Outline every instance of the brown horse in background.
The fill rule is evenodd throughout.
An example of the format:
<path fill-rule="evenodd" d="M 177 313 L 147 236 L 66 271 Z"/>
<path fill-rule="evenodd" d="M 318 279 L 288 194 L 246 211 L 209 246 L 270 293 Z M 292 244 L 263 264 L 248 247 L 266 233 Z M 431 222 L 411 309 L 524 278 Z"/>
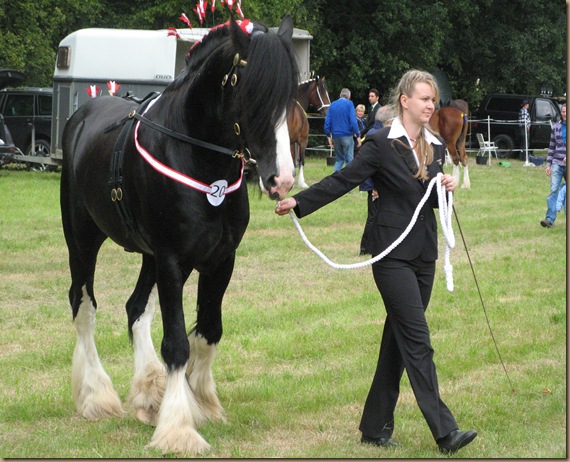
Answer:
<path fill-rule="evenodd" d="M 308 188 L 304 175 L 305 151 L 308 145 L 309 129 L 309 122 L 305 111 L 312 107 L 318 111 L 324 118 L 331 103 L 326 84 L 325 77 L 321 78 L 318 76 L 299 83 L 296 100 L 296 104 L 288 110 L 287 118 L 290 140 L 290 145 L 291 153 L 295 167 L 298 171 L 296 183 L 299 188 Z"/>
<path fill-rule="evenodd" d="M 448 104 L 448 106 L 453 107 L 461 111 L 466 114 L 470 113 L 469 112 L 469 109 L 468 104 L 465 100 L 459 99 L 451 99 Z"/>
<path fill-rule="evenodd" d="M 307 188 L 308 186 L 305 181 L 304 176 L 304 154 L 308 144 L 309 130 L 309 124 L 307 116 L 304 109 L 303 109 L 298 101 L 297 100 L 287 112 L 287 123 L 289 131 L 291 153 L 295 167 L 299 167 L 299 172 L 297 176 L 297 186 L 303 188 Z"/>
<path fill-rule="evenodd" d="M 462 188 L 470 188 L 470 181 L 468 171 L 468 159 L 466 151 L 465 144 L 468 128 L 468 111 L 455 108 L 457 107 L 448 106 L 435 110 L 429 122 L 430 127 L 434 130 L 438 132 L 445 141 L 447 149 L 453 163 L 453 175 L 459 183 L 460 175 L 459 166 L 460 162 L 464 169 L 463 181 Z M 461 104 L 462 109 L 468 109 L 467 104 L 462 100 L 451 100 L 456 101 L 456 105 Z M 459 102 L 465 103 L 464 105 Z"/>

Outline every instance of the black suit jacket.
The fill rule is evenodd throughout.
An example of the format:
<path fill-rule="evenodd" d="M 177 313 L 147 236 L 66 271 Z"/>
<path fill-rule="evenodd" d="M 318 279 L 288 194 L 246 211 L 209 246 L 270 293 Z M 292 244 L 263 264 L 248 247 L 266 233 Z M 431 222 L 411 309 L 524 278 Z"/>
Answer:
<path fill-rule="evenodd" d="M 376 113 L 380 107 L 380 103 L 377 103 L 367 116 L 366 121 L 365 127 L 363 131 L 361 131 L 361 137 L 364 137 L 370 129 L 374 126 L 375 122 Z"/>
<path fill-rule="evenodd" d="M 329 176 L 294 196 L 297 202 L 295 212 L 298 217 L 306 216 L 348 192 L 370 177 L 379 193 L 377 213 L 369 237 L 369 249 L 373 255 L 379 254 L 391 245 L 403 232 L 410 222 L 416 208 L 425 194 L 429 182 L 413 178 L 418 169 L 413 152 L 387 136 L 390 131 L 389 125 L 367 137 L 357 156 L 343 169 Z M 438 255 L 437 242 L 437 224 L 433 209 L 438 207 L 437 192 L 435 187 L 421 210 L 416 223 L 408 235 L 387 257 L 410 261 L 420 256 L 425 261 L 435 261 Z M 434 144 L 434 161 L 428 167 L 428 173 L 431 180 L 440 172 L 444 154 L 445 145 L 442 139 L 438 137 L 442 144 L 438 145 Z M 402 137 L 398 139 L 409 146 L 406 138 Z"/>

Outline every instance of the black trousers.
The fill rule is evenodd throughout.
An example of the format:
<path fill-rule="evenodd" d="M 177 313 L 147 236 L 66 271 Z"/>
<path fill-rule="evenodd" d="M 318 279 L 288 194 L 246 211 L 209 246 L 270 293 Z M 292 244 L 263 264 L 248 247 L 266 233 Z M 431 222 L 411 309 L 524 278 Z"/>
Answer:
<path fill-rule="evenodd" d="M 373 266 L 373 275 L 383 300 L 387 313 L 376 372 L 365 405 L 360 426 L 361 433 L 374 438 L 391 437 L 394 427 L 394 411 L 399 395 L 401 377 L 405 367 L 418 404 L 435 440 L 446 436 L 458 426 L 452 414 L 440 398 L 435 364 L 433 360 L 434 351 L 430 342 L 430 335 L 425 313 L 431 294 L 435 271 L 435 262 L 425 262 L 418 258 L 412 262 L 393 259 L 382 259 Z"/>

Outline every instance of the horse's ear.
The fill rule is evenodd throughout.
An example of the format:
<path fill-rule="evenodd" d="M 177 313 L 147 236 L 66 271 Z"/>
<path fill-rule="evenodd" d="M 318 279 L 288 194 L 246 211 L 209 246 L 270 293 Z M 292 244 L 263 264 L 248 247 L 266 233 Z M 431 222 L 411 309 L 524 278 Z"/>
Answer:
<path fill-rule="evenodd" d="M 233 11 L 230 11 L 230 21 L 229 19 L 231 35 L 234 45 L 242 49 L 247 48 L 247 40 L 248 42 L 247 36 L 244 32 L 240 27 L 236 21 L 235 15 Z"/>
<path fill-rule="evenodd" d="M 290 14 L 288 13 L 283 19 L 279 27 L 278 31 L 278 35 L 284 38 L 285 40 L 290 42 L 292 38 L 293 34 L 293 24 L 292 19 Z"/>

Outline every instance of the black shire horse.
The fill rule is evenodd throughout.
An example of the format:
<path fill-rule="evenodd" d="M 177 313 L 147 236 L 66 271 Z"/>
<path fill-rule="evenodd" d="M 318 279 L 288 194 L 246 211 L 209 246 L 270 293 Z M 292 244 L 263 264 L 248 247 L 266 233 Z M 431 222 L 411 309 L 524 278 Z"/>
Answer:
<path fill-rule="evenodd" d="M 222 335 L 221 302 L 233 271 L 235 253 L 250 220 L 246 181 L 242 181 L 245 159 L 254 158 L 264 190 L 271 199 L 283 198 L 295 182 L 285 115 L 297 92 L 298 73 L 290 44 L 293 30 L 291 18 L 286 16 L 277 33 L 271 33 L 263 24 L 232 20 L 215 28 L 190 50 L 185 71 L 149 104 L 111 96 L 96 98 L 81 106 L 66 124 L 63 139 L 64 161 L 61 182 L 61 209 L 71 275 L 70 302 L 77 337 L 72 366 L 73 395 L 79 413 L 88 419 L 123 415 L 122 404 L 100 362 L 94 340 L 96 304 L 93 285 L 97 254 L 107 236 L 127 250 L 142 253 L 142 265 L 136 286 L 126 305 L 129 333 L 134 349 L 134 373 L 129 400 L 138 418 L 157 427 L 149 444 L 167 453 L 198 454 L 210 448 L 195 428 L 206 419 L 223 419 L 223 410 L 218 399 L 211 370 L 216 346 Z M 197 321 L 188 334 L 183 313 L 183 287 L 194 268 L 200 273 L 197 296 Z M 161 354 L 165 365 L 159 360 L 151 343 L 150 327 L 157 297 L 161 308 L 163 327 Z"/>

